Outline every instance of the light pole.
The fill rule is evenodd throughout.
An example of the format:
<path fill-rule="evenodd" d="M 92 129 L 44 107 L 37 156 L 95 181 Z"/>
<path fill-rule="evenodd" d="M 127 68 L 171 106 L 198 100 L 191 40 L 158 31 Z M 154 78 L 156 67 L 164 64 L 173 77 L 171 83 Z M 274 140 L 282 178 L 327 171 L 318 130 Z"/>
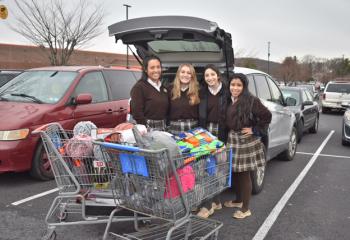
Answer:
<path fill-rule="evenodd" d="M 268 63 L 267 68 L 267 72 L 269 75 L 269 71 L 270 65 L 269 67 L 270 63 L 270 41 L 268 41 L 268 60 L 267 65 Z"/>
<path fill-rule="evenodd" d="M 126 68 L 129 68 L 129 48 L 127 43 L 126 48 L 127 51 L 126 52 Z M 126 20 L 128 20 L 128 10 L 131 6 L 132 5 L 124 4 L 122 5 L 126 7 Z"/>

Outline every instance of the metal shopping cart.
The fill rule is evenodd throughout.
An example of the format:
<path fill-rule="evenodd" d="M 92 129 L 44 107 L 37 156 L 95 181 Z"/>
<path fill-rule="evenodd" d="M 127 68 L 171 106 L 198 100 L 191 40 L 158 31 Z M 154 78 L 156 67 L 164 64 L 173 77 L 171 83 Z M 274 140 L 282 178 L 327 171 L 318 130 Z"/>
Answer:
<path fill-rule="evenodd" d="M 37 129 L 32 133 L 40 133 L 42 142 L 44 146 L 59 190 L 58 195 L 53 201 L 46 216 L 45 221 L 47 225 L 47 230 L 42 239 L 56 239 L 56 234 L 55 230 L 57 226 L 80 225 L 89 224 L 106 223 L 110 221 L 116 222 L 127 221 L 134 221 L 136 230 L 138 227 L 138 220 L 144 220 L 149 218 L 142 217 L 136 218 L 133 213 L 129 216 L 115 216 L 111 219 L 106 215 L 90 215 L 85 212 L 88 206 L 110 207 L 116 212 L 123 210 L 118 207 L 118 200 L 114 198 L 111 188 L 112 181 L 116 173 L 115 172 L 116 167 L 112 166 L 113 161 L 105 161 L 109 156 L 104 156 L 100 146 L 92 144 L 91 139 L 78 138 L 74 137 L 72 131 L 64 130 L 59 123 L 51 123 Z"/>
<path fill-rule="evenodd" d="M 106 163 L 113 162 L 115 177 L 113 187 L 114 198 L 119 200 L 118 205 L 122 208 L 130 210 L 136 213 L 158 218 L 157 223 L 148 229 L 131 233 L 118 233 L 110 231 L 113 217 L 116 212 L 112 212 L 104 234 L 103 239 L 113 236 L 119 239 L 142 239 L 146 240 L 165 239 L 217 239 L 218 231 L 222 226 L 221 222 L 209 219 L 203 219 L 191 214 L 190 209 L 200 206 L 201 202 L 218 194 L 231 185 L 231 175 L 232 153 L 231 149 L 224 148 L 176 156 L 170 156 L 168 149 L 152 150 L 142 149 L 135 147 L 103 142 L 96 142 L 101 148 Z"/>

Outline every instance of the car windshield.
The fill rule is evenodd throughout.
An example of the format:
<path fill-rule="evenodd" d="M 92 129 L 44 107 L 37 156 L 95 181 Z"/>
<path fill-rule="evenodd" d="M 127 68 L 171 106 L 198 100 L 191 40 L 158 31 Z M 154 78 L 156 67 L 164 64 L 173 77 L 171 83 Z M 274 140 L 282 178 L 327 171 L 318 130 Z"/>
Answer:
<path fill-rule="evenodd" d="M 52 104 L 58 102 L 63 96 L 77 75 L 77 72 L 65 71 L 47 70 L 49 71 L 42 70 L 40 71 L 28 71 L 21 74 L 0 88 L 0 100 L 5 99 L 8 101 L 25 101 L 41 103 L 48 103 Z"/>
<path fill-rule="evenodd" d="M 286 99 L 288 97 L 294 98 L 296 101 L 296 106 L 300 105 L 300 91 L 296 90 L 286 89 L 281 89 L 283 94 L 284 99 Z"/>
<path fill-rule="evenodd" d="M 312 85 L 296 85 L 299 87 L 303 87 L 309 90 L 310 91 L 312 92 L 310 93 L 314 93 L 314 86 Z"/>
<path fill-rule="evenodd" d="M 350 83 L 347 84 L 347 83 L 342 84 L 338 83 L 336 84 L 329 84 L 326 90 L 328 92 L 335 92 L 346 93 L 350 93 Z"/>
<path fill-rule="evenodd" d="M 181 40 L 172 41 L 162 40 L 158 40 L 156 41 L 152 41 L 148 43 L 149 47 L 155 52 L 157 53 L 176 52 L 220 52 L 220 47 L 215 43 L 211 42 L 199 41 L 193 42 Z"/>

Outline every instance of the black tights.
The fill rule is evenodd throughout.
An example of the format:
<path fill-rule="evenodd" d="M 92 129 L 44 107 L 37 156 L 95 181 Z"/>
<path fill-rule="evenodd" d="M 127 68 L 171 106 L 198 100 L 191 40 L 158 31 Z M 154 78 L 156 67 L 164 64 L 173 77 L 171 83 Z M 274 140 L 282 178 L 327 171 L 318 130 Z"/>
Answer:
<path fill-rule="evenodd" d="M 233 181 L 233 188 L 235 189 L 236 195 L 236 200 L 233 202 L 239 203 L 243 202 L 242 211 L 244 212 L 248 210 L 249 208 L 249 202 L 251 197 L 252 189 L 252 184 L 250 175 L 250 171 L 245 171 L 247 172 L 234 172 L 232 173 Z"/>

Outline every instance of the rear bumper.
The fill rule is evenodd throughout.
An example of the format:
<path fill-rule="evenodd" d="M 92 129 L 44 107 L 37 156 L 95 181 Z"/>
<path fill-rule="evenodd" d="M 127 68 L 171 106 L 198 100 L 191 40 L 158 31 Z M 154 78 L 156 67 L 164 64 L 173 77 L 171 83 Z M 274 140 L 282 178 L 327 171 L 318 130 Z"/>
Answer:
<path fill-rule="evenodd" d="M 333 102 L 322 100 L 322 107 L 325 107 L 335 109 L 340 109 L 338 110 L 344 109 L 345 111 L 345 108 L 341 106 L 341 102 Z"/>
<path fill-rule="evenodd" d="M 24 140 L 14 141 L 0 141 L 0 173 L 9 172 L 17 172 L 26 171 L 31 168 L 32 159 L 35 148 L 36 140 L 31 137 Z"/>

